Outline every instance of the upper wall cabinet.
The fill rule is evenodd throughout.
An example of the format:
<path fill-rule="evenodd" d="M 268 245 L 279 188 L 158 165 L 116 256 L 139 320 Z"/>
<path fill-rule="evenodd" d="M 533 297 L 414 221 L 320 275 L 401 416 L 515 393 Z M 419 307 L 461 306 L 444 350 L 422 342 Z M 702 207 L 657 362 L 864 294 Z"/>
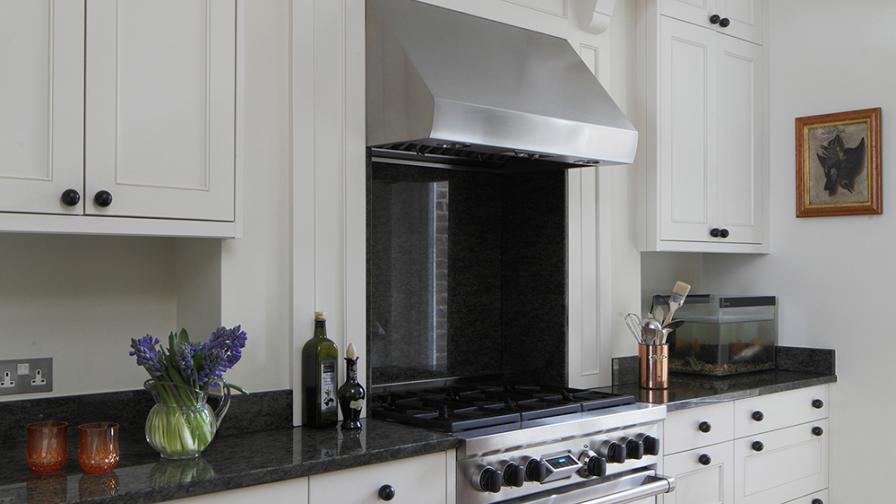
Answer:
<path fill-rule="evenodd" d="M 64 0 L 5 0 L 0 7 L 0 63 L 5 73 L 0 88 L 0 213 L 0 231 L 230 237 L 235 235 L 235 154 L 236 0 Z"/>
<path fill-rule="evenodd" d="M 759 44 L 763 44 L 763 14 L 764 2 L 755 0 L 658 0 L 660 13 L 670 17 L 715 30 L 728 35 Z"/>
<path fill-rule="evenodd" d="M 645 249 L 655 251 L 731 252 L 760 253 L 768 251 L 767 228 L 767 168 L 764 137 L 766 109 L 765 57 L 762 46 L 726 34 L 711 26 L 702 26 L 665 15 L 653 3 L 654 10 L 648 12 L 646 101 L 647 107 L 646 149 L 647 217 Z M 659 7 L 676 6 L 676 14 L 687 10 L 681 5 L 694 6 L 681 0 L 660 0 Z"/>

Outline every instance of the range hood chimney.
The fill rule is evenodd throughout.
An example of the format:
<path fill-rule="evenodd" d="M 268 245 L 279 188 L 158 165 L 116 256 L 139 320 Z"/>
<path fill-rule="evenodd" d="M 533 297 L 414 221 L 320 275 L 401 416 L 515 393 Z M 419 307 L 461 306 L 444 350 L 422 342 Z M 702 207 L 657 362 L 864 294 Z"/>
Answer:
<path fill-rule="evenodd" d="M 445 158 L 495 166 L 502 169 L 565 168 L 587 165 L 632 163 L 639 134 L 566 40 L 412 0 L 373 0 L 367 2 L 367 143 L 373 152 L 389 156 L 435 159 Z"/>

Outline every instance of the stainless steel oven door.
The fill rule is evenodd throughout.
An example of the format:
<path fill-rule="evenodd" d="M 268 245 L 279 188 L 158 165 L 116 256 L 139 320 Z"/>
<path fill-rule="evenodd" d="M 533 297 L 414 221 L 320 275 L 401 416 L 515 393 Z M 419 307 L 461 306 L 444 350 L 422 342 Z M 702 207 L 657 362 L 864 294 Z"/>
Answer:
<path fill-rule="evenodd" d="M 501 501 L 501 504 L 622 504 L 631 503 L 674 491 L 675 483 L 674 478 L 658 475 L 652 470 L 634 472 L 613 479 L 603 480 L 596 480 L 584 485 L 574 485 L 506 501 Z"/>

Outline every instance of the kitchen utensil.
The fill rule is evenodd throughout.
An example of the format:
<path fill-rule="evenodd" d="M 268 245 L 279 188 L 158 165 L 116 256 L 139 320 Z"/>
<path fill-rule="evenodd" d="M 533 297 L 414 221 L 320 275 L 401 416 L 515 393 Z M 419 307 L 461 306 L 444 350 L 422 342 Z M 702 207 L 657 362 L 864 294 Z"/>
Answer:
<path fill-rule="evenodd" d="M 642 337 L 641 321 L 640 317 L 634 313 L 627 313 L 624 318 L 627 327 L 630 331 L 636 340 L 640 344 L 644 344 L 643 335 Z"/>
<path fill-rule="evenodd" d="M 691 288 L 690 285 L 680 281 L 677 281 L 673 288 L 672 294 L 669 299 L 669 310 L 665 317 L 663 324 L 664 325 L 672 321 L 675 312 L 684 302 Z"/>
<path fill-rule="evenodd" d="M 647 319 L 642 322 L 642 332 L 645 343 L 650 344 L 658 344 L 662 336 L 662 327 L 661 323 L 653 319 Z"/>
<path fill-rule="evenodd" d="M 652 318 L 658 321 L 663 321 L 664 319 L 664 311 L 663 307 L 659 305 L 654 305 L 651 314 Z"/>

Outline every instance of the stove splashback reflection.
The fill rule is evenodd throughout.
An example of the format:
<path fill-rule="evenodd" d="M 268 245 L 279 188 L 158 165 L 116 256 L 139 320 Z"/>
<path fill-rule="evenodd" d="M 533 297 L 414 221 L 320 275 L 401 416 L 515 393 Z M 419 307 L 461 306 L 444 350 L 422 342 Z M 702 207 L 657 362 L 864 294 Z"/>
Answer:
<path fill-rule="evenodd" d="M 566 385 L 567 325 L 566 172 L 520 173 L 511 174 L 473 169 L 445 170 L 375 159 L 369 165 L 367 213 L 368 231 L 368 353 L 370 383 L 374 386 L 438 379 L 498 374 L 558 386 Z"/>

